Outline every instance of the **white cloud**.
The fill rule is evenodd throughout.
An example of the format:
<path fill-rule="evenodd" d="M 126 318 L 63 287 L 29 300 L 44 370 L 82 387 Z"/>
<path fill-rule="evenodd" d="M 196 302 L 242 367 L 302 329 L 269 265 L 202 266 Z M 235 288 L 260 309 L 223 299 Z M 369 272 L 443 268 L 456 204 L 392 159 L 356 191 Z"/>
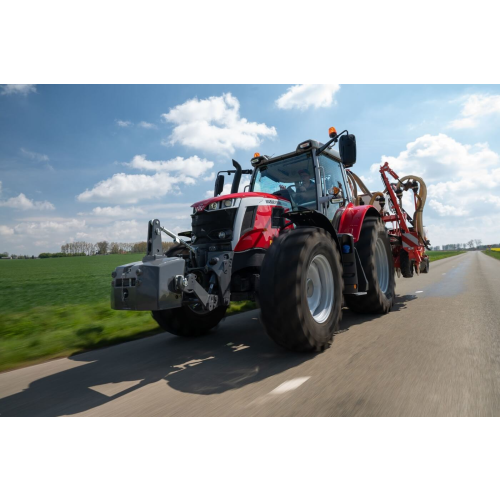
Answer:
<path fill-rule="evenodd" d="M 138 123 L 138 126 L 142 128 L 149 129 L 155 129 L 157 128 L 156 125 L 153 124 L 148 122 L 142 121 Z"/>
<path fill-rule="evenodd" d="M 387 161 L 392 169 L 401 177 L 413 174 L 423 178 L 427 186 L 427 203 L 424 210 L 424 223 L 429 230 L 429 237 L 432 245 L 440 245 L 450 243 L 463 243 L 471 239 L 479 238 L 485 241 L 500 241 L 500 216 L 496 216 L 500 203 L 500 156 L 485 143 L 471 145 L 463 144 L 444 134 L 434 135 L 425 135 L 407 144 L 406 149 L 396 156 L 390 157 L 382 157 L 380 163 L 372 165 L 371 172 L 378 171 L 380 165 Z M 412 204 L 411 193 L 406 193 L 403 200 L 407 208 L 406 197 Z M 373 191 L 381 186 L 368 185 Z M 407 211 L 412 215 L 414 208 Z M 498 225 L 492 224 L 493 219 Z"/>
<path fill-rule="evenodd" d="M 182 104 L 177 106 L 162 116 L 165 121 L 175 125 L 167 143 L 171 145 L 179 143 L 185 146 L 199 149 L 205 151 L 222 154 L 232 154 L 238 148 L 247 150 L 259 146 L 262 139 L 267 137 L 271 138 L 277 136 L 276 129 L 263 123 L 250 122 L 246 119 L 240 117 L 240 104 L 237 98 L 228 93 L 221 96 L 200 100 L 196 98 L 189 100 Z"/>
<path fill-rule="evenodd" d="M 449 216 L 458 217 L 463 216 L 469 214 L 469 211 L 463 208 L 459 207 L 455 205 L 445 205 L 437 201 L 438 200 L 431 199 L 429 203 L 430 206 L 435 209 L 437 213 L 441 216 Z"/>
<path fill-rule="evenodd" d="M 82 230 L 86 225 L 85 220 L 71 219 L 70 220 L 62 222 L 50 220 L 39 222 L 23 222 L 14 226 L 15 233 L 26 235 L 35 235 L 39 238 L 43 238 L 46 236 L 64 232 L 68 230 Z"/>
<path fill-rule="evenodd" d="M 0 235 L 3 236 L 9 236 L 14 234 L 14 230 L 10 227 L 4 225 L 0 225 Z"/>
<path fill-rule="evenodd" d="M 196 155 L 186 159 L 179 157 L 165 161 L 159 160 L 157 161 L 147 160 L 145 155 L 136 155 L 131 162 L 126 165 L 136 169 L 146 170 L 160 172 L 180 172 L 186 175 L 197 177 L 203 174 L 214 166 L 213 162 L 205 159 L 201 159 Z"/>
<path fill-rule="evenodd" d="M 137 155 L 128 163 L 123 164 L 132 168 L 155 172 L 154 175 L 119 173 L 108 179 L 101 181 L 92 188 L 78 195 L 77 200 L 85 202 L 108 202 L 122 204 L 136 203 L 140 200 L 158 198 L 172 191 L 179 191 L 179 184 L 193 185 L 199 177 L 206 173 L 215 163 L 195 156 L 186 159 L 179 157 L 166 161 L 161 160 L 155 161 L 147 160 L 145 155 Z M 170 173 L 177 174 L 174 176 Z"/>
<path fill-rule="evenodd" d="M 472 128 L 478 126 L 480 118 L 490 115 L 500 115 L 500 95 L 473 94 L 462 100 L 463 102 L 461 114 L 462 118 L 454 120 L 449 124 L 449 128 L 458 129 Z"/>
<path fill-rule="evenodd" d="M 78 215 L 83 216 L 91 216 L 111 218 L 120 217 L 131 217 L 139 215 L 145 215 L 144 209 L 140 207 L 122 207 L 118 205 L 116 206 L 100 207 L 96 207 L 89 213 L 78 213 Z"/>
<path fill-rule="evenodd" d="M 120 120 L 116 120 L 117 125 L 121 127 L 128 127 L 133 124 L 129 121 Z"/>
<path fill-rule="evenodd" d="M 7 84 L 0 86 L 1 90 L 0 94 L 5 95 L 15 94 L 19 94 L 26 95 L 30 93 L 36 93 L 36 85 L 30 84 Z"/>
<path fill-rule="evenodd" d="M 471 174 L 473 170 L 483 170 L 499 163 L 499 155 L 490 149 L 487 143 L 479 143 L 472 145 L 463 144 L 444 134 L 432 135 L 427 134 L 407 144 L 406 149 L 396 157 L 390 156 L 382 156 L 380 164 L 374 164 L 370 167 L 372 172 L 378 172 L 380 166 L 386 161 L 400 176 L 410 174 L 424 176 L 426 181 L 448 180 L 463 174 Z"/>
<path fill-rule="evenodd" d="M 23 148 L 21 148 L 21 153 L 26 157 L 30 159 L 35 161 L 44 162 L 49 161 L 49 157 L 47 155 L 35 152 L 30 151 Z"/>
<path fill-rule="evenodd" d="M 93 188 L 78 195 L 77 200 L 84 202 L 98 202 L 135 203 L 144 199 L 158 198 L 172 191 L 175 185 L 192 178 L 186 178 L 185 176 L 173 178 L 166 173 L 158 173 L 151 176 L 142 174 L 138 175 L 131 175 L 123 173 L 119 173 L 110 178 L 97 183 Z"/>
<path fill-rule="evenodd" d="M 329 107 L 335 104 L 334 96 L 340 89 L 340 84 L 301 84 L 290 87 L 287 92 L 280 96 L 275 102 L 278 108 L 283 109 L 291 109 L 296 108 L 304 111 L 310 107 L 318 108 L 325 107 Z"/>
<path fill-rule="evenodd" d="M 28 210 L 32 209 L 41 210 L 54 210 L 55 208 L 53 204 L 47 201 L 40 202 L 31 200 L 26 197 L 22 192 L 17 197 L 13 197 L 5 201 L 0 201 L 0 206 L 22 210 Z"/>

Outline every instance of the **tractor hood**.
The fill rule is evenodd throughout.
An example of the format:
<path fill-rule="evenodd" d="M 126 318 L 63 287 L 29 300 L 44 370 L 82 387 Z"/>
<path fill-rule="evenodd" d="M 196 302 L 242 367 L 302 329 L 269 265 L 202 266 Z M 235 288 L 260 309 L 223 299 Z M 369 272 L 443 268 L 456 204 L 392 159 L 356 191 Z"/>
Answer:
<path fill-rule="evenodd" d="M 289 204 L 290 202 L 285 198 L 266 193 L 256 192 L 245 192 L 241 193 L 235 193 L 231 194 L 223 195 L 216 197 L 209 198 L 205 200 L 197 202 L 191 205 L 195 210 L 199 212 L 204 210 L 208 205 L 214 202 L 222 201 L 227 199 L 248 198 L 257 197 L 261 198 L 265 198 L 284 201 Z"/>

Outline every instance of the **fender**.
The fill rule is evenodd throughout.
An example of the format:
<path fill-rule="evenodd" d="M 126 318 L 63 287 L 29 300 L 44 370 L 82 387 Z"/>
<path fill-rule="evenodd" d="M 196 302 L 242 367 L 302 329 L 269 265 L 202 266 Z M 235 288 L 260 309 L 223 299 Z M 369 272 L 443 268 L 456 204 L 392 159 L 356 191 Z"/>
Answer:
<path fill-rule="evenodd" d="M 368 205 L 355 206 L 350 202 L 345 209 L 340 220 L 338 232 L 341 233 L 349 233 L 353 235 L 355 244 L 359 238 L 361 230 L 365 217 L 372 216 L 380 218 L 380 214 L 378 212 L 372 205 Z"/>
<path fill-rule="evenodd" d="M 323 229 L 327 231 L 332 237 L 336 243 L 338 248 L 340 248 L 339 238 L 338 240 L 337 232 L 333 226 L 332 222 L 323 214 L 319 212 L 315 211 L 309 212 L 295 212 L 286 214 L 286 218 L 293 222 L 297 226 L 309 226 L 318 227 Z"/>

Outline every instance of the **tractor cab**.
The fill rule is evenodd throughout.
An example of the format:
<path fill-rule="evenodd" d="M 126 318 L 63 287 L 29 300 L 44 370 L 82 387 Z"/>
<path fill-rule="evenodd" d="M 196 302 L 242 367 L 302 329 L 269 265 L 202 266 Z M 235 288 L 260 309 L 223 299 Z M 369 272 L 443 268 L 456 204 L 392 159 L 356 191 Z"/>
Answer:
<path fill-rule="evenodd" d="M 241 171 L 245 173 L 252 173 L 249 191 L 255 193 L 263 193 L 274 196 L 289 203 L 291 211 L 318 211 L 332 220 L 338 209 L 347 206 L 352 198 L 346 174 L 345 167 L 354 165 L 356 158 L 356 144 L 354 135 L 338 135 L 333 127 L 329 130 L 331 139 L 326 145 L 314 140 L 308 140 L 299 144 L 294 152 L 271 158 L 267 156 L 256 153 L 251 161 L 254 171 Z M 226 171 L 230 174 L 235 173 L 232 189 L 233 194 L 238 191 L 238 184 L 241 176 L 238 171 L 239 166 L 233 160 L 233 164 L 237 167 L 237 171 Z M 218 197 L 224 184 L 224 178 L 219 174 L 216 180 L 214 195 Z M 331 147 L 340 139 L 340 153 Z"/>

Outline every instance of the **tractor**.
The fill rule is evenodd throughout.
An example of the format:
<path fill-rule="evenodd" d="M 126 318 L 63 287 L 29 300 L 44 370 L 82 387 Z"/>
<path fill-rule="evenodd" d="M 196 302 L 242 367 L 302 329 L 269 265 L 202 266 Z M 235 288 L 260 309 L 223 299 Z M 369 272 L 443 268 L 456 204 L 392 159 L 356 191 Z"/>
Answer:
<path fill-rule="evenodd" d="M 163 227 L 157 218 L 148 222 L 147 255 L 140 261 L 117 267 L 112 274 L 111 307 L 120 310 L 149 310 L 161 328 L 173 334 L 188 337 L 203 335 L 216 327 L 224 317 L 230 301 L 256 300 L 261 312 L 261 320 L 269 336 L 283 348 L 294 351 L 321 351 L 329 345 L 338 326 L 344 304 L 356 313 L 385 314 L 391 310 L 395 297 L 395 274 L 411 277 L 413 272 L 428 271 L 428 261 L 424 250 L 429 243 L 424 234 L 422 212 L 425 201 L 425 185 L 421 179 L 410 176 L 399 179 L 387 164 L 380 168 L 385 191 L 372 193 L 351 170 L 356 162 L 356 138 L 346 130 L 338 134 L 333 126 L 329 131 L 330 140 L 323 144 L 314 140 L 300 142 L 295 151 L 277 157 L 255 154 L 250 163 L 252 168 L 244 171 L 237 161 L 232 161 L 234 170 L 219 172 L 216 178 L 213 197 L 193 204 L 191 231 L 175 234 Z M 415 212 L 413 218 L 405 211 L 401 200 L 403 191 L 414 192 Z M 230 194 L 221 195 L 225 178 L 223 174 L 234 175 Z M 162 232 L 172 238 L 176 244 L 164 253 L 162 249 Z M 250 183 L 241 193 L 239 188 L 242 174 L 251 175 Z M 390 183 L 386 174 L 392 175 L 396 182 Z"/>

